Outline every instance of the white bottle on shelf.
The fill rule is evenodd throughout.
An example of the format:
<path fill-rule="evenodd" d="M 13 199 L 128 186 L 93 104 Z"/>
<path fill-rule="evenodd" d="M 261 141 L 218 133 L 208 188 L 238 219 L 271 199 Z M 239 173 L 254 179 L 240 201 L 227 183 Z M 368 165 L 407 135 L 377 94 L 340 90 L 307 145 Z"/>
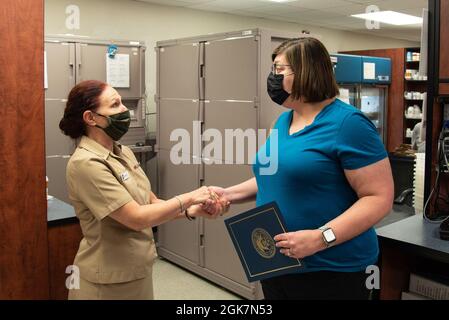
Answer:
<path fill-rule="evenodd" d="M 407 138 L 411 138 L 412 136 L 412 130 L 409 128 L 407 128 L 406 132 L 406 136 Z"/>
<path fill-rule="evenodd" d="M 413 61 L 412 60 L 412 52 L 410 51 L 407 52 L 407 57 L 406 58 L 407 62 Z"/>
<path fill-rule="evenodd" d="M 414 105 L 414 116 L 415 118 L 419 118 L 421 115 L 421 110 L 419 106 L 418 105 Z"/>

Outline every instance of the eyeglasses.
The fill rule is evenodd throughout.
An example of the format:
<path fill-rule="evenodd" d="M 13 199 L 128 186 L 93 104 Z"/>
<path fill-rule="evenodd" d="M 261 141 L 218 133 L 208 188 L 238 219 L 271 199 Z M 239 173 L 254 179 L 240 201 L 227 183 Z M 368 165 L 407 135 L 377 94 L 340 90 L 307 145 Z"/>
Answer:
<path fill-rule="evenodd" d="M 273 73 L 274 74 L 281 74 L 290 67 L 291 67 L 291 65 L 283 64 L 272 64 L 272 66 L 271 70 Z"/>

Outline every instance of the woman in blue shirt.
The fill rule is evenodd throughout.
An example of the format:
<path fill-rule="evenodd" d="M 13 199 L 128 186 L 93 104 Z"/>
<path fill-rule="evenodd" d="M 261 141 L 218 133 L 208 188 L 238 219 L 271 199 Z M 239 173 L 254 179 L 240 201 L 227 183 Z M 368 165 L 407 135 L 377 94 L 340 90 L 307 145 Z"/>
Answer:
<path fill-rule="evenodd" d="M 262 281 L 262 287 L 266 299 L 368 299 L 370 294 L 366 284 L 366 267 L 376 264 L 378 257 L 378 242 L 373 226 L 391 211 L 393 200 L 393 181 L 387 154 L 373 123 L 357 109 L 336 98 L 338 91 L 329 54 L 321 42 L 313 38 L 301 38 L 286 41 L 277 48 L 272 55 L 273 67 L 267 82 L 269 94 L 273 101 L 290 109 L 279 116 L 273 127 L 277 132 L 277 145 L 278 169 L 274 174 L 264 175 L 261 170 L 264 166 L 259 159 L 260 154 L 271 158 L 270 145 L 275 135 L 270 135 L 266 143 L 258 152 L 253 169 L 255 177 L 240 184 L 226 188 L 212 187 L 215 192 L 232 203 L 248 201 L 256 198 L 257 206 L 276 200 L 285 219 L 289 232 L 275 236 L 276 245 L 282 253 L 290 257 L 302 259 L 306 267 L 299 272 Z M 216 209 L 211 205 L 208 210 L 212 212 Z"/>

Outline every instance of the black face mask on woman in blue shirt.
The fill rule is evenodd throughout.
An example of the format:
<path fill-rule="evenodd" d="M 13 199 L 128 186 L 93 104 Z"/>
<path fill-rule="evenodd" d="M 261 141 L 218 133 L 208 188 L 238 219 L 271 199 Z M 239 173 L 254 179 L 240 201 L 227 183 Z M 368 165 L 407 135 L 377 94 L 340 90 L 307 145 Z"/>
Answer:
<path fill-rule="evenodd" d="M 284 75 L 282 74 L 275 74 L 271 71 L 267 79 L 267 91 L 270 97 L 273 101 L 279 105 L 283 105 L 283 103 L 287 100 L 290 95 L 288 92 L 283 89 L 283 83 Z"/>

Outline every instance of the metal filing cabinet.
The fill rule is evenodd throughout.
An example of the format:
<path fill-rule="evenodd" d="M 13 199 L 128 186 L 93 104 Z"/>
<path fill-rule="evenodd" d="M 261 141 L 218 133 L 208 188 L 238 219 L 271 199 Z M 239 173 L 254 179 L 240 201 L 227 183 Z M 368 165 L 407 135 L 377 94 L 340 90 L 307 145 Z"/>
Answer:
<path fill-rule="evenodd" d="M 260 29 L 248 30 L 157 42 L 157 92 L 155 97 L 158 117 L 157 127 L 158 173 L 159 196 L 165 199 L 190 191 L 203 185 L 215 185 L 225 187 L 239 183 L 253 177 L 251 163 L 255 150 L 251 151 L 245 150 L 244 163 L 237 163 L 235 157 L 236 145 L 233 150 L 234 157 L 225 165 L 227 153 L 224 146 L 221 154 L 211 154 L 211 159 L 222 160 L 222 164 L 206 164 L 210 159 L 203 156 L 199 150 L 192 147 L 195 143 L 207 148 L 207 143 L 201 143 L 196 133 L 212 129 L 218 130 L 225 138 L 225 129 L 269 129 L 275 119 L 286 109 L 273 103 L 267 94 L 266 79 L 271 67 L 271 52 L 283 41 L 300 35 Z M 158 227 L 158 254 L 246 298 L 255 299 L 262 297 L 260 285 L 248 283 L 244 272 L 226 229 L 222 217 L 216 220 L 198 219 L 194 221 L 180 220 L 167 223 Z M 179 141 L 170 141 L 170 134 L 176 129 L 182 129 L 190 134 L 190 152 L 183 154 L 183 150 L 171 149 Z M 231 210 L 227 217 L 243 212 L 255 206 L 254 201 L 246 204 L 231 205 Z M 169 157 L 172 152 L 191 160 L 190 164 L 175 165 Z M 195 129 L 194 120 L 199 124 Z"/>

